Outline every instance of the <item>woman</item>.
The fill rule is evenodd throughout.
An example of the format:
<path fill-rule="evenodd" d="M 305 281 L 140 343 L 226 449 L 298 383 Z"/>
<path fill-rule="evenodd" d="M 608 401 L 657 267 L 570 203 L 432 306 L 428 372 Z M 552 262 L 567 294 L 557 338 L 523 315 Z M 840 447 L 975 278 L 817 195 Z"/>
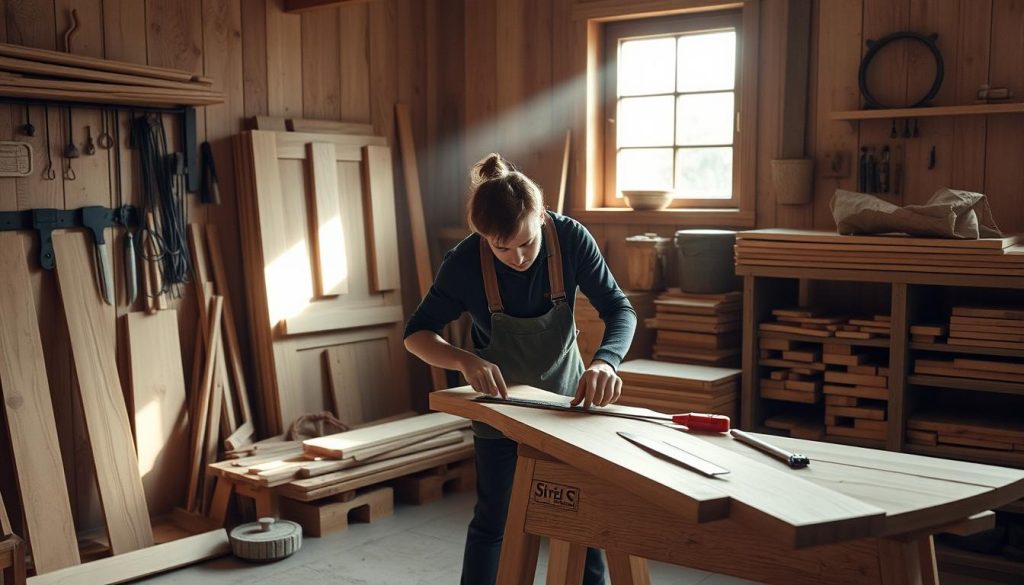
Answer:
<path fill-rule="evenodd" d="M 572 405 L 604 406 L 618 400 L 622 383 L 615 370 L 629 347 L 636 324 L 636 314 L 617 285 L 592 236 L 579 222 L 544 210 L 541 190 L 533 181 L 507 164 L 499 154 L 491 154 L 473 167 L 474 190 L 469 204 L 468 221 L 474 232 L 446 255 L 433 285 L 406 326 L 405 347 L 430 365 L 459 371 L 478 393 L 507 398 L 508 384 L 526 384 L 559 394 L 573 396 Z M 462 585 L 490 585 L 495 582 L 518 446 L 491 426 L 474 421 L 477 480 L 477 502 L 468 532 L 462 571 Z M 589 367 L 584 367 L 577 345 L 572 311 L 577 286 L 588 296 L 606 325 L 602 343 Z M 438 332 L 464 312 L 472 314 L 474 354 L 445 343 Z M 599 551 L 588 548 L 584 585 L 604 584 L 605 563 Z"/>

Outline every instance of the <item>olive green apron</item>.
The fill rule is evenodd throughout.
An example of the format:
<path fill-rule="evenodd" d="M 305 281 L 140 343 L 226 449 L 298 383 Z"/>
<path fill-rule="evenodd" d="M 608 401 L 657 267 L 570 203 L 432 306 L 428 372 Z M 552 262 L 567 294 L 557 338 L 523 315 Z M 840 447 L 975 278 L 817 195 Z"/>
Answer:
<path fill-rule="evenodd" d="M 584 370 L 583 362 L 576 341 L 576 330 L 572 310 L 567 302 L 564 287 L 560 246 L 554 224 L 549 215 L 544 213 L 544 233 L 547 246 L 549 285 L 552 309 L 540 317 L 522 318 L 505 315 L 494 265 L 495 256 L 484 238 L 480 238 L 481 264 L 486 295 L 491 316 L 490 342 L 488 347 L 477 350 L 478 355 L 498 366 L 507 385 L 525 384 L 565 396 L 573 396 Z M 475 421 L 473 427 L 476 436 L 483 438 L 502 438 L 502 434 L 491 426 Z"/>

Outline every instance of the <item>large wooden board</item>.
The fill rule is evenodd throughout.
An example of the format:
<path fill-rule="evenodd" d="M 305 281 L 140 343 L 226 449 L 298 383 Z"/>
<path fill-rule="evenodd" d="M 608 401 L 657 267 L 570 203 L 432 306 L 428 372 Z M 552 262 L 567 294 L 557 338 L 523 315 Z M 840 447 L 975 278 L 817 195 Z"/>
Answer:
<path fill-rule="evenodd" d="M 813 483 L 762 457 L 726 450 L 697 435 L 642 421 L 478 403 L 471 399 L 476 394 L 466 387 L 431 393 L 432 409 L 470 417 L 491 424 L 519 443 L 543 447 L 546 453 L 661 506 L 670 507 L 693 523 L 727 518 L 742 519 L 763 529 L 764 538 L 779 538 L 797 548 L 871 535 L 881 531 L 884 513 L 882 509 Z M 730 470 L 726 480 L 708 478 L 649 455 L 616 435 L 621 430 L 630 431 L 669 443 Z M 552 394 L 525 386 L 510 388 L 511 394 L 521 398 L 552 399 Z"/>
<path fill-rule="evenodd" d="M 153 543 L 152 530 L 117 367 L 114 343 L 115 336 L 113 314 L 100 296 L 93 264 L 93 245 L 89 236 L 79 231 L 54 233 L 53 238 L 59 287 L 65 312 L 83 411 L 94 459 L 97 481 L 112 552 L 120 554 L 149 546 Z"/>
<path fill-rule="evenodd" d="M 303 441 L 303 450 L 307 453 L 338 458 L 355 456 L 366 450 L 414 436 L 428 436 L 440 434 L 468 426 L 468 422 L 462 418 L 442 413 L 433 413 L 424 415 L 366 427 L 333 435 Z"/>
<path fill-rule="evenodd" d="M 737 369 L 712 367 L 687 364 L 679 364 L 642 359 L 623 362 L 619 368 L 620 375 L 627 374 L 633 378 L 646 380 L 669 379 L 679 380 L 681 385 L 690 382 L 709 387 L 727 382 L 738 378 L 741 372 Z"/>
<path fill-rule="evenodd" d="M 33 585 L 92 585 L 98 583 L 116 584 L 134 581 L 156 574 L 229 554 L 231 549 L 227 533 L 223 528 L 212 531 L 183 538 L 129 553 L 93 561 L 77 567 L 66 569 L 46 575 L 30 578 L 27 582 Z"/>
<path fill-rule="evenodd" d="M 184 504 L 186 494 L 188 453 L 188 419 L 184 377 L 178 332 L 177 310 L 170 309 L 150 315 L 143 313 L 128 313 L 127 320 L 137 451 L 147 504 L 151 515 L 170 513 L 174 507 Z"/>
<path fill-rule="evenodd" d="M 70 502 L 65 480 L 62 460 L 27 261 L 27 255 L 21 235 L 8 232 L 0 234 L 0 300 L 0 382 L 10 441 L 28 534 L 31 539 L 34 562 L 37 572 L 44 573 L 78 564 L 80 560 Z"/>

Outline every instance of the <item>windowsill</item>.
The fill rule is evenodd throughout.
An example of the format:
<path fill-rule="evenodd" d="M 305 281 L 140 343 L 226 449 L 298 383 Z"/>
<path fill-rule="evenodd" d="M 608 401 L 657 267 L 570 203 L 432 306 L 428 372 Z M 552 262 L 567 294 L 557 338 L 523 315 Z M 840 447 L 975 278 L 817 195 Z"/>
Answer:
<path fill-rule="evenodd" d="M 626 208 L 609 207 L 581 210 L 571 210 L 570 215 L 582 223 L 609 224 L 646 224 L 734 228 L 755 228 L 755 218 L 752 212 L 745 212 L 735 209 L 693 208 L 673 208 L 657 211 L 638 211 Z"/>

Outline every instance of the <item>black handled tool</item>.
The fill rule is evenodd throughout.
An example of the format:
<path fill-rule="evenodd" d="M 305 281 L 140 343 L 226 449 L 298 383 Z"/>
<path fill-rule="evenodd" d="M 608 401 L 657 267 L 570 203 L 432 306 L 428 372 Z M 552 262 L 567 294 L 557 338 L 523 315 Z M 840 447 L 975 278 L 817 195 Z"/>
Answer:
<path fill-rule="evenodd" d="M 803 455 L 789 452 L 783 449 L 759 439 L 741 430 L 733 429 L 730 432 L 733 437 L 740 441 L 788 464 L 791 468 L 796 469 L 808 466 L 810 462 L 809 458 Z"/>

